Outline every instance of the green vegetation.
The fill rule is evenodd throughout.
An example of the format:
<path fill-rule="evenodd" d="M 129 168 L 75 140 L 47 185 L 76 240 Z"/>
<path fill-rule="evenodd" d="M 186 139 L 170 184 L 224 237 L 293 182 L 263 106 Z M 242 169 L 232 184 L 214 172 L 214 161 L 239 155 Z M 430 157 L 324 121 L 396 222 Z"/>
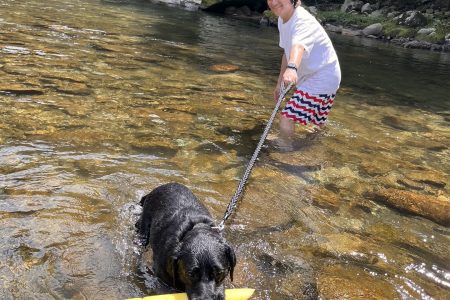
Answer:
<path fill-rule="evenodd" d="M 265 10 L 263 13 L 264 16 L 273 24 L 277 24 L 277 19 L 278 17 L 270 10 Z"/>
<path fill-rule="evenodd" d="M 424 37 L 424 40 L 434 43 L 439 43 L 445 41 L 445 36 L 450 33 L 450 27 L 449 23 L 444 20 L 437 19 L 432 23 L 432 27 L 436 28 L 435 34 Z"/>
<path fill-rule="evenodd" d="M 356 14 L 352 14 L 339 11 L 319 11 L 318 16 L 319 18 L 327 23 L 337 24 L 345 26 L 353 26 L 359 28 L 363 28 L 369 25 L 376 23 L 382 23 L 385 21 L 385 17 L 372 17 L 364 15 Z"/>
<path fill-rule="evenodd" d="M 417 35 L 418 29 L 405 26 L 399 25 L 393 20 L 383 16 L 379 17 L 373 17 L 365 15 L 345 13 L 340 11 L 320 11 L 318 17 L 325 23 L 329 23 L 337 25 L 342 25 L 345 27 L 354 27 L 360 29 L 375 23 L 381 23 L 383 26 L 383 32 L 384 36 L 408 38 L 414 38 L 433 43 L 441 43 L 445 40 L 445 36 L 450 33 L 450 26 L 448 21 L 444 19 L 429 19 L 428 22 L 429 23 L 428 27 L 432 27 L 436 29 L 435 33 L 428 35 Z"/>
<path fill-rule="evenodd" d="M 409 27 L 398 25 L 395 21 L 391 20 L 387 20 L 384 22 L 382 22 L 383 28 L 383 33 L 385 36 L 396 37 L 408 38 L 412 38 L 416 35 L 417 31 L 417 29 Z"/>

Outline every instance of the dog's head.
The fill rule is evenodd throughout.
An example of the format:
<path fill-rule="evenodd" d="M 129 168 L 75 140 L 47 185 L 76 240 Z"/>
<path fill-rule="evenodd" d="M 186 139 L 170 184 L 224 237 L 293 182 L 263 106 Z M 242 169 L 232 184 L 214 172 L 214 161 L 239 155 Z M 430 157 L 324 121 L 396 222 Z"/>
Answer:
<path fill-rule="evenodd" d="M 176 256 L 173 259 L 171 269 L 172 274 L 177 286 L 184 288 L 190 300 L 202 300 L 206 299 L 219 300 L 224 300 L 224 287 L 223 283 L 228 274 L 233 281 L 233 273 L 236 262 L 236 257 L 233 248 L 217 233 L 213 231 L 208 227 L 189 231 L 183 239 Z"/>

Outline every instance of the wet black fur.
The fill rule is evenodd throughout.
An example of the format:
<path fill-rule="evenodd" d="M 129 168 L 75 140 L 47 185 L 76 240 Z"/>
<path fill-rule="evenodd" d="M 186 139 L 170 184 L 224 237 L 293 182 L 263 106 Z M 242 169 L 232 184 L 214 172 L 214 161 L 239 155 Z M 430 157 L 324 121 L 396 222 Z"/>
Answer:
<path fill-rule="evenodd" d="M 223 281 L 229 275 L 233 280 L 233 271 L 236 264 L 236 257 L 233 249 L 217 231 L 211 228 L 214 224 L 213 220 L 206 208 L 200 203 L 190 189 L 183 185 L 176 183 L 170 183 L 158 187 L 142 198 L 140 203 L 144 208 L 140 219 L 136 224 L 137 230 L 143 244 L 150 245 L 153 251 L 153 269 L 156 275 L 169 285 L 181 291 L 186 291 L 190 300 L 209 299 L 224 300 L 224 290 Z"/>

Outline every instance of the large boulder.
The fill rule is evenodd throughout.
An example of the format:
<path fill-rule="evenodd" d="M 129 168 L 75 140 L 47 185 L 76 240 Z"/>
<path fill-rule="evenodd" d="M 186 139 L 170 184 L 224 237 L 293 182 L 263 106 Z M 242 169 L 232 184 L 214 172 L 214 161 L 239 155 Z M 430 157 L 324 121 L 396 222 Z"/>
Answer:
<path fill-rule="evenodd" d="M 387 205 L 412 214 L 422 216 L 429 219 L 446 226 L 450 225 L 450 201 L 444 196 L 434 196 L 421 194 L 414 192 L 392 188 L 386 188 L 374 192 L 370 197 L 374 200 L 383 203 Z"/>
<path fill-rule="evenodd" d="M 400 25 L 404 25 L 410 27 L 422 27 L 428 24 L 427 18 L 420 12 L 418 11 L 409 11 L 402 14 L 398 17 L 398 24 Z"/>
<path fill-rule="evenodd" d="M 369 14 L 373 11 L 372 7 L 370 3 L 367 3 L 363 5 L 361 9 L 361 13 L 364 13 Z"/>
<path fill-rule="evenodd" d="M 383 27 L 381 23 L 376 23 L 368 26 L 362 30 L 363 35 L 366 36 L 372 35 L 373 36 L 378 36 L 382 33 Z"/>
<path fill-rule="evenodd" d="M 361 1 L 349 0 L 345 0 L 341 7 L 341 12 L 345 12 L 356 11 L 360 12 L 362 7 L 363 7 L 364 3 Z"/>
<path fill-rule="evenodd" d="M 435 32 L 437 30 L 434 28 L 424 28 L 420 29 L 417 33 L 417 34 L 422 35 L 429 35 Z"/>

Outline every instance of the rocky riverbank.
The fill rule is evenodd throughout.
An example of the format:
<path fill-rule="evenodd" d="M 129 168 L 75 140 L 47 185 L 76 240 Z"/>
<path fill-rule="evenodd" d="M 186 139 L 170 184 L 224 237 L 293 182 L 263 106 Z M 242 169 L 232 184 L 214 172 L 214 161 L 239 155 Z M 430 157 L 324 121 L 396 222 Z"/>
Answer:
<path fill-rule="evenodd" d="M 346 0 L 340 4 L 333 1 L 323 1 L 316 6 L 308 6 L 310 1 L 305 1 L 301 4 L 312 13 L 322 24 L 326 30 L 350 36 L 359 36 L 366 38 L 378 39 L 407 48 L 414 48 L 427 49 L 435 51 L 450 51 L 450 0 L 431 1 L 427 0 L 407 1 L 384 0 L 380 1 L 374 0 L 364 1 Z M 258 22 L 263 25 L 276 26 L 276 18 L 267 8 L 264 1 L 224 0 L 226 1 L 204 0 L 199 7 L 207 12 L 222 13 L 228 16 Z"/>

